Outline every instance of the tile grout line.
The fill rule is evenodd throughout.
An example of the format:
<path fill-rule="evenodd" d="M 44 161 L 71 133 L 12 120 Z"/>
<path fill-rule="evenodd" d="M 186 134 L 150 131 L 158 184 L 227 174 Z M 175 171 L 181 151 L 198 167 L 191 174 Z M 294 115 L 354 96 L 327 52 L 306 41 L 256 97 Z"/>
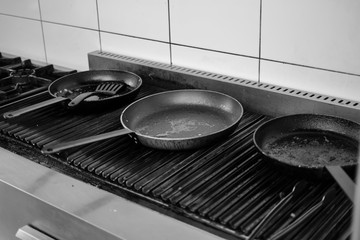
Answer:
<path fill-rule="evenodd" d="M 262 82 L 260 81 L 261 69 L 261 45 L 262 29 L 262 0 L 260 0 L 260 6 L 259 27 L 259 52 L 258 69 L 258 83 Z"/>
<path fill-rule="evenodd" d="M 101 36 L 100 25 L 99 10 L 98 4 L 98 0 L 96 0 L 96 8 L 97 16 L 98 32 L 99 38 L 100 52 L 102 52 L 102 45 Z"/>
<path fill-rule="evenodd" d="M 38 4 L 40 17 L 40 21 L 41 29 L 42 33 L 43 43 L 45 58 L 45 62 L 48 63 L 47 51 L 46 46 L 45 36 L 43 22 L 42 18 L 41 5 L 40 0 L 38 0 Z"/>
<path fill-rule="evenodd" d="M 169 38 L 169 51 L 170 57 L 169 55 L 170 59 L 169 59 L 170 61 L 170 65 L 174 64 L 173 63 L 172 54 L 172 47 L 171 32 L 171 23 L 170 8 L 170 0 L 166 1 L 168 2 L 168 22 Z"/>
<path fill-rule="evenodd" d="M 295 66 L 300 67 L 317 70 L 330 72 L 335 73 L 336 73 L 353 76 L 360 77 L 360 74 L 358 74 L 346 72 L 335 70 L 318 67 L 311 66 L 300 64 L 288 62 L 272 59 L 262 58 L 260 59 L 266 61 L 270 62 L 279 63 L 287 65 Z"/>

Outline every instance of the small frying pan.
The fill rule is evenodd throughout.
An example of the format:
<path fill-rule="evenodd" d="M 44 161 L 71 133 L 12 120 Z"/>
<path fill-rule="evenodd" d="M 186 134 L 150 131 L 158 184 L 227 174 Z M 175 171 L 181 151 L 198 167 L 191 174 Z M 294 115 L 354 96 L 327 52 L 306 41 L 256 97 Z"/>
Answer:
<path fill-rule="evenodd" d="M 267 156 L 270 161 L 288 172 L 299 172 L 320 179 L 327 179 L 331 174 L 352 200 L 355 185 L 342 168 L 346 169 L 353 168 L 357 165 L 357 161 L 359 152 L 360 125 L 354 122 L 341 118 L 330 116 L 311 114 L 297 114 L 276 118 L 264 123 L 254 132 L 253 139 L 255 145 L 263 155 Z"/>
<path fill-rule="evenodd" d="M 119 103 L 128 101 L 136 96 L 142 84 L 142 79 L 137 75 L 131 72 L 114 70 L 90 70 L 67 75 L 56 80 L 49 85 L 48 90 L 49 94 L 54 98 L 11 112 L 4 113 L 4 118 L 12 118 L 37 109 L 59 102 L 69 102 L 83 92 L 90 92 L 95 90 L 100 83 L 108 82 L 125 84 L 126 88 L 118 94 L 108 97 L 103 97 L 91 101 L 84 100 L 73 109 L 83 109 L 93 111 L 119 105 Z M 71 109 L 71 106 L 66 106 L 70 109 Z"/>
<path fill-rule="evenodd" d="M 168 91 L 151 95 L 135 101 L 124 109 L 120 117 L 120 121 L 124 128 L 110 132 L 77 140 L 57 144 L 45 145 L 42 150 L 43 153 L 52 153 L 69 148 L 110 138 L 129 134 L 137 141 L 146 146 L 157 149 L 170 150 L 183 150 L 199 148 L 225 136 L 233 132 L 239 123 L 243 115 L 243 107 L 237 100 L 227 95 L 215 91 L 187 89 L 189 90 L 182 90 Z"/>

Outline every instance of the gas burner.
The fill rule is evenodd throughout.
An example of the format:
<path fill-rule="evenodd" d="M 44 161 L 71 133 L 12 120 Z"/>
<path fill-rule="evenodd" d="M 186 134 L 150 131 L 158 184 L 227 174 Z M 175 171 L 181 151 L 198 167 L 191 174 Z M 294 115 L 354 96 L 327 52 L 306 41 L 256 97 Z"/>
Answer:
<path fill-rule="evenodd" d="M 20 57 L 0 53 L 0 105 L 3 105 L 46 90 L 49 84 L 53 81 L 59 78 L 76 72 L 76 70 L 61 68 L 55 68 L 54 65 L 34 61 L 27 59 L 22 61 Z"/>
<path fill-rule="evenodd" d="M 35 70 L 34 69 L 22 68 L 23 69 L 18 69 L 10 72 L 10 76 L 15 77 L 27 77 L 31 75 L 34 75 L 35 74 Z"/>
<path fill-rule="evenodd" d="M 24 97 L 46 90 L 48 85 L 51 81 L 47 79 L 41 78 L 36 77 L 32 75 L 22 75 L 18 74 L 13 77 L 10 72 L 10 77 L 0 79 L 0 102 L 4 100 L 18 99 Z"/>
<path fill-rule="evenodd" d="M 27 59 L 25 60 L 14 64 L 8 65 L 7 64 L 6 68 L 16 71 L 18 71 L 22 69 L 25 69 L 34 70 L 38 68 L 43 67 L 42 65 L 33 63 L 34 62 L 29 59 Z"/>
<path fill-rule="evenodd" d="M 45 66 L 35 69 L 35 76 L 44 78 L 52 80 L 52 81 L 64 76 L 77 72 L 76 70 L 72 70 L 66 69 L 55 68 L 54 65 L 49 65 Z"/>

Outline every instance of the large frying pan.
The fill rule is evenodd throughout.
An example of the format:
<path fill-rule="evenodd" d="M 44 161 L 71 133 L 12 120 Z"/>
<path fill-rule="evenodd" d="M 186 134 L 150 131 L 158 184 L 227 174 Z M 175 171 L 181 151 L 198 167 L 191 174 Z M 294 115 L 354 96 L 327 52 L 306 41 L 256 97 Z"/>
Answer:
<path fill-rule="evenodd" d="M 261 153 L 265 155 L 270 162 L 289 173 L 298 173 L 319 179 L 326 179 L 332 176 L 339 184 L 352 200 L 355 186 L 353 182 L 343 170 L 354 168 L 358 161 L 360 132 L 360 125 L 354 122 L 341 118 L 330 116 L 311 114 L 297 114 L 276 118 L 262 124 L 254 133 L 253 137 L 254 143 Z"/>
<path fill-rule="evenodd" d="M 73 108 L 76 109 L 95 111 L 95 110 L 108 108 L 119 105 L 119 103 L 124 103 L 136 96 L 142 84 L 142 79 L 137 75 L 131 72 L 116 70 L 90 70 L 67 75 L 56 80 L 49 85 L 48 90 L 49 94 L 54 98 L 14 111 L 5 113 L 3 118 L 12 118 L 37 109 L 56 103 L 61 102 L 68 103 L 83 91 L 94 91 L 100 83 L 109 82 L 120 83 L 125 85 L 125 88 L 118 94 L 108 97 L 102 97 L 96 100 L 87 101 L 86 99 Z M 71 109 L 72 107 L 65 104 L 67 108 Z"/>
<path fill-rule="evenodd" d="M 227 95 L 217 92 L 205 90 L 190 90 L 188 89 L 162 92 L 148 96 L 134 102 L 125 108 L 120 116 L 120 120 L 124 129 L 114 131 L 73 141 L 43 146 L 42 153 L 52 153 L 69 148 L 110 138 L 129 134 L 137 141 L 146 146 L 157 149 L 170 150 L 183 150 L 199 148 L 225 136 L 233 132 L 241 120 L 243 113 L 243 107 L 237 100 Z"/>

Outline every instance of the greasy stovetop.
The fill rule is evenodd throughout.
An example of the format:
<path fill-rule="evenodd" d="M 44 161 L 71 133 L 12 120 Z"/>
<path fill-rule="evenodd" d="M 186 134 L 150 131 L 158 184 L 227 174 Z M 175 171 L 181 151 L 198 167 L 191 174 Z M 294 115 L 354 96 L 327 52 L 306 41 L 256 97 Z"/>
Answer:
<path fill-rule="evenodd" d="M 127 103 L 104 112 L 85 112 L 71 111 L 58 104 L 48 106 L 12 119 L 1 119 L 0 124 L 1 135 L 0 142 L 1 146 L 38 163 L 47 166 L 148 207 L 152 208 L 173 217 L 229 238 L 247 238 L 248 236 L 267 239 L 337 239 L 348 231 L 351 223 L 352 204 L 332 180 L 321 182 L 294 173 L 286 174 L 276 167 L 267 164 L 266 160 L 257 150 L 252 141 L 252 135 L 255 129 L 269 117 L 246 111 L 238 127 L 230 136 L 201 149 L 181 152 L 155 150 L 136 144 L 127 136 L 120 137 L 67 150 L 46 157 L 39 151 L 44 145 L 58 141 L 65 141 L 121 128 L 119 117 Z M 51 98 L 46 91 L 31 97 L 0 107 L 2 113 Z M 137 98 L 165 90 L 145 83 Z M 257 229 L 261 220 L 276 206 L 280 206 L 273 217 L 261 229 Z M 306 219 L 294 228 L 286 228 L 303 217 Z"/>

